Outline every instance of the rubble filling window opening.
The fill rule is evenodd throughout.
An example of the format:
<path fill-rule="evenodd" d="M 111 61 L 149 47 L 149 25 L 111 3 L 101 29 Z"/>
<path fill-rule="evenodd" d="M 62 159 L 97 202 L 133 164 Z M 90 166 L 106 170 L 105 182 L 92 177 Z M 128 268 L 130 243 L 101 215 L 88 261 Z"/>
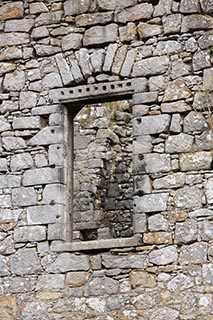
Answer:
<path fill-rule="evenodd" d="M 104 103 L 98 103 L 90 105 L 85 105 L 73 118 L 74 133 L 73 152 L 73 163 L 72 174 L 73 178 L 72 214 L 72 241 L 83 241 L 129 237 L 133 236 L 133 189 L 132 166 L 132 108 L 130 100 L 123 100 Z"/>

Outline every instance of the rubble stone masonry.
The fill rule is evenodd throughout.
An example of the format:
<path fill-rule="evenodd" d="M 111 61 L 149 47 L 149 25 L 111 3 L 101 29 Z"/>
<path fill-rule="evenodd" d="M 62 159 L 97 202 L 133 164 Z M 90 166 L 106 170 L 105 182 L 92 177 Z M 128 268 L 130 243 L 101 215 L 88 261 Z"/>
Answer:
<path fill-rule="evenodd" d="M 207 0 L 10 0 L 1 0 L 0 5 L 0 304 L 0 320 L 213 320 L 212 292 L 213 288 L 213 161 L 213 0 Z"/>

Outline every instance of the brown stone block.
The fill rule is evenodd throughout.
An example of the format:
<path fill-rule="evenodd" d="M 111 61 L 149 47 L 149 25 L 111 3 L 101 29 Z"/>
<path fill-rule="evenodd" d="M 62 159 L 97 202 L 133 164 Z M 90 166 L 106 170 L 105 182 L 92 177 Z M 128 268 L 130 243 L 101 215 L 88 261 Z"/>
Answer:
<path fill-rule="evenodd" d="M 143 237 L 143 239 L 144 243 L 149 244 L 173 244 L 172 237 L 171 233 L 165 232 L 154 232 L 150 233 L 145 233 Z"/>
<path fill-rule="evenodd" d="M 24 14 L 24 11 L 22 2 L 15 2 L 7 4 L 6 4 L 1 7 L 0 10 L 0 21 L 17 18 L 22 18 Z"/>
<path fill-rule="evenodd" d="M 142 287 L 143 288 L 145 287 L 152 288 L 156 286 L 155 276 L 147 272 L 141 271 L 132 271 L 130 275 L 130 281 L 132 288 Z"/>
<path fill-rule="evenodd" d="M 16 297 L 14 296 L 5 296 L 0 298 L 0 316 L 2 320 L 15 320 L 16 318 Z"/>

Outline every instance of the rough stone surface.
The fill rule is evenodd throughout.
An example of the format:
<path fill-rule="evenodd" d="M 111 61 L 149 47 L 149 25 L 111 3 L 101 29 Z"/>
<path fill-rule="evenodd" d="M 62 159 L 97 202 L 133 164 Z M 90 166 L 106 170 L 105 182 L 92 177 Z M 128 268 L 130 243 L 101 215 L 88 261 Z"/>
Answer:
<path fill-rule="evenodd" d="M 134 21 L 142 19 L 148 19 L 151 17 L 153 10 L 153 8 L 151 4 L 147 3 L 142 3 L 130 8 L 128 8 L 123 10 L 115 16 L 115 21 L 121 23 L 125 23 L 128 21 Z"/>
<path fill-rule="evenodd" d="M 85 33 L 83 41 L 84 46 L 88 46 L 96 44 L 102 44 L 111 42 L 115 42 L 117 37 L 118 29 L 117 25 L 115 24 L 110 24 L 106 26 L 101 27 L 103 26 L 92 27 L 88 29 Z"/>
<path fill-rule="evenodd" d="M 155 75 L 162 74 L 166 72 L 169 66 L 169 58 L 165 56 L 161 56 L 163 57 L 154 57 L 145 59 L 141 61 L 136 62 L 133 68 L 132 76 L 135 77 L 146 76 L 150 76 Z"/>
<path fill-rule="evenodd" d="M 136 198 L 135 201 L 135 211 L 138 212 L 155 212 L 162 211 L 166 210 L 167 207 L 168 193 L 164 193 L 160 194 L 145 195 L 141 198 Z"/>
<path fill-rule="evenodd" d="M 180 157 L 180 167 L 182 171 L 199 170 L 211 169 L 212 159 L 212 154 L 209 152 L 194 152 L 196 153 L 186 154 L 181 154 Z"/>
<path fill-rule="evenodd" d="M 149 261 L 154 264 L 157 265 L 166 265 L 175 262 L 177 262 L 178 257 L 177 250 L 175 246 L 168 246 L 168 247 L 156 250 L 153 250 L 149 255 Z"/>
<path fill-rule="evenodd" d="M 180 252 L 179 261 L 181 263 L 184 265 L 187 265 L 191 263 L 196 264 L 202 264 L 206 262 L 207 258 L 207 244 L 203 242 L 198 242 L 200 243 L 195 243 L 187 246 L 183 246 Z"/>
<path fill-rule="evenodd" d="M 178 208 L 188 208 L 199 207 L 201 204 L 201 192 L 197 187 L 193 186 L 191 187 L 185 187 L 180 189 L 176 191 L 175 198 L 175 202 Z"/>
<path fill-rule="evenodd" d="M 212 125 L 213 89 L 212 83 L 213 11 L 212 0 L 42 0 L 5 0 L 0 2 L 0 313 L 2 320 L 39 320 L 86 319 L 109 320 L 146 320 L 212 320 L 212 306 L 211 299 L 213 247 L 212 243 L 213 225 L 212 221 L 213 187 L 212 160 L 213 140 Z"/>
<path fill-rule="evenodd" d="M 11 266 L 11 272 L 16 275 L 25 275 L 32 274 L 36 273 L 41 270 L 40 264 L 37 256 L 36 253 L 35 249 L 23 249 L 16 253 L 15 255 L 11 256 L 10 262 Z"/>
<path fill-rule="evenodd" d="M 75 271 L 77 270 L 82 271 L 80 270 L 85 271 L 89 269 L 89 260 L 87 256 L 78 256 L 74 254 L 65 253 L 61 253 L 56 260 L 48 266 L 47 271 L 53 273 L 62 273 L 70 271 Z"/>
<path fill-rule="evenodd" d="M 165 149 L 167 153 L 176 153 L 189 152 L 191 151 L 194 139 L 193 136 L 182 133 L 178 135 L 175 135 L 171 136 L 167 139 L 166 144 L 166 149 Z"/>

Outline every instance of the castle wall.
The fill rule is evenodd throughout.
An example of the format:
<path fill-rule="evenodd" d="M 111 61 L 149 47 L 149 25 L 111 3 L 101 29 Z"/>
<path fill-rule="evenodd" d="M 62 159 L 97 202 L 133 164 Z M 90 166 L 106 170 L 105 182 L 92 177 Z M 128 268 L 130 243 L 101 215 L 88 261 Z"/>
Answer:
<path fill-rule="evenodd" d="M 211 320 L 213 316 L 212 303 L 213 262 L 212 234 L 213 176 L 212 168 L 213 130 L 212 108 L 213 104 L 213 71 L 212 62 L 213 32 L 213 0 L 146 0 L 90 0 L 4 1 L 0 3 L 0 283 L 0 315 L 3 320 L 70 320 L 114 320 L 169 320 L 173 319 L 202 320 Z M 122 131 L 131 124 L 132 133 L 121 164 L 125 165 L 128 149 L 128 161 L 132 163 L 129 186 L 125 183 L 122 187 L 126 192 L 123 205 L 128 201 L 131 233 L 120 233 L 118 238 L 103 228 L 95 239 L 82 239 L 75 228 L 75 223 L 92 222 L 79 206 L 79 215 L 74 218 L 72 206 L 73 198 L 73 147 L 78 161 L 75 168 L 83 170 L 81 164 L 100 173 L 102 168 L 112 172 L 111 180 L 115 177 L 115 171 L 104 163 L 105 155 L 94 156 L 90 139 L 94 139 L 95 149 L 99 147 L 98 139 L 108 138 L 113 144 L 117 153 L 113 166 L 122 146 Z M 109 127 L 110 115 L 103 113 L 94 120 L 92 115 L 91 127 L 99 132 L 99 136 L 84 134 L 73 139 L 73 118 L 83 105 L 89 103 L 94 97 L 108 101 L 110 96 L 114 99 L 127 91 L 132 110 L 130 114 L 122 110 L 118 112 L 114 125 Z M 110 181 L 110 175 L 103 179 L 103 189 L 112 191 L 109 203 L 116 199 L 116 185 L 105 187 Z M 97 185 L 86 186 L 80 179 L 74 182 L 74 191 L 78 197 L 78 186 L 94 190 Z M 114 127 L 130 116 L 132 121 L 127 125 Z M 91 149 L 87 153 L 80 152 L 89 144 Z M 105 200 L 109 193 L 99 195 Z M 109 102 L 112 109 L 116 102 Z"/>

